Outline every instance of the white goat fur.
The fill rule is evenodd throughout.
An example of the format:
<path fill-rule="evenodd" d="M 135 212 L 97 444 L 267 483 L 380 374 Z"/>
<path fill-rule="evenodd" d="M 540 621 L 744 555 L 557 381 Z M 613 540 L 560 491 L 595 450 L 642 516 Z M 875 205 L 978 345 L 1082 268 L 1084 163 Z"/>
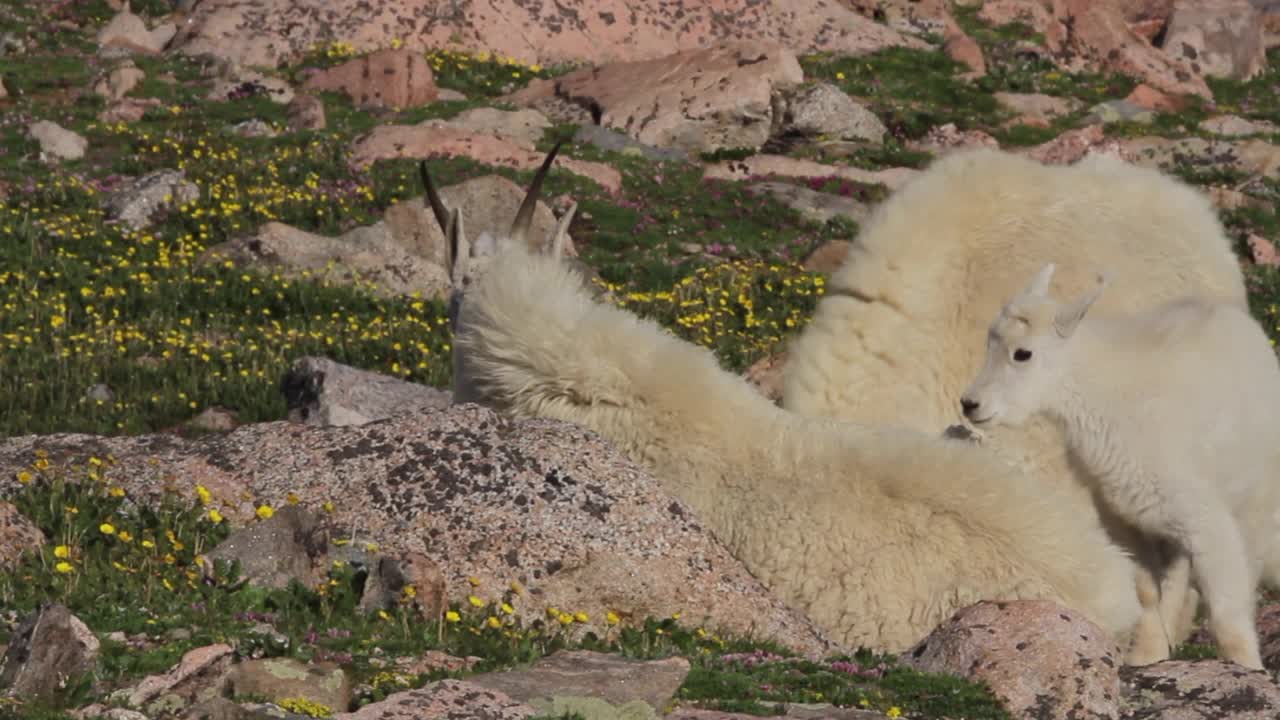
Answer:
<path fill-rule="evenodd" d="M 784 372 L 783 407 L 799 414 L 909 427 L 934 433 L 960 420 L 958 397 L 983 360 L 986 327 L 1003 302 L 1048 260 L 1057 260 L 1059 285 L 1074 294 L 1090 287 L 1092 268 L 1102 263 L 1127 279 L 1100 301 L 1099 309 L 1138 310 L 1188 292 L 1247 308 L 1243 277 L 1227 237 L 1207 199 L 1198 191 L 1161 173 L 1106 156 L 1090 156 L 1072 166 L 1052 167 L 999 150 L 954 151 L 883 201 L 863 227 L 842 267 L 833 275 L 809 325 L 791 344 Z M 1141 546 L 1130 528 L 1096 506 L 1079 468 L 1071 466 L 1061 432 L 1045 420 L 1035 420 L 1019 428 L 992 429 L 983 443 L 1046 487 L 1053 486 L 1082 517 L 1105 524 L 1115 539 L 1138 551 Z M 1190 633 L 1196 593 L 1191 591 L 1187 605 L 1178 608 L 1176 591 L 1165 594 L 1174 603 L 1154 622 L 1145 617 L 1143 628 L 1178 643 Z"/>
<path fill-rule="evenodd" d="M 777 408 L 742 379 L 721 369 L 710 353 L 616 307 L 592 301 L 579 274 L 552 256 L 534 253 L 519 243 L 501 242 L 498 253 L 466 286 L 454 334 L 455 398 L 479 402 L 515 417 L 550 417 L 593 428 L 655 474 L 672 494 L 690 506 L 722 543 L 782 599 L 808 615 L 842 644 L 902 652 L 955 611 L 981 599 L 1046 598 L 1076 609 L 1106 629 L 1123 636 L 1136 621 L 1139 609 L 1134 593 L 1116 593 L 1112 588 L 1131 583 L 1132 563 L 1089 516 L 1078 514 L 1059 491 L 1036 487 L 1016 471 L 972 445 L 909 430 L 865 427 L 820 419 L 805 419 Z"/>
<path fill-rule="evenodd" d="M 1256 587 L 1265 565 L 1274 578 L 1280 547 L 1280 434 L 1275 427 L 1280 405 L 1280 365 L 1265 333 L 1249 313 L 1234 305 L 1184 297 L 1136 314 L 1107 315 L 1089 310 L 1108 282 L 1070 303 L 1058 303 L 1047 294 L 1055 266 L 1049 263 L 991 322 L 984 365 L 963 396 L 967 416 L 977 424 L 1019 424 L 1035 414 L 1047 415 L 1064 428 L 1068 446 L 1096 482 L 1101 497 L 1125 519 L 1148 534 L 1175 542 L 1182 562 L 1187 560 L 1209 607 L 1209 625 L 1225 657 L 1247 667 L 1262 668 L 1254 618 Z"/>

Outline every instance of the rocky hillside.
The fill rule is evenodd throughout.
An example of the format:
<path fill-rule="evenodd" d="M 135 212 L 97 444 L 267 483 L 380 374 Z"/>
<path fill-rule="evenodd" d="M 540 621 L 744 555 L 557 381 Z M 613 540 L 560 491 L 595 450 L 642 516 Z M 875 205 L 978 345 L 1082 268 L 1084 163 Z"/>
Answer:
<path fill-rule="evenodd" d="M 1280 686 L 1215 659 L 1204 636 L 1152 668 L 1117 668 L 1115 644 L 1087 621 L 1047 603 L 977 604 L 901 658 L 835 645 L 805 617 L 777 600 L 659 483 L 592 433 L 559 422 L 512 422 L 474 407 L 450 407 L 444 239 L 423 202 L 416 161 L 428 157 L 447 204 L 461 207 L 471 233 L 504 231 L 546 150 L 564 140 L 533 221 L 539 236 L 576 200 L 571 250 L 619 304 L 702 346 L 773 395 L 787 340 L 802 327 L 871 208 L 941 154 L 983 144 L 1059 165 L 1104 152 L 1175 175 L 1207 192 L 1237 244 L 1257 317 L 1280 336 L 1280 55 L 1280 4 L 1261 0 L 916 0 L 532 3 L 503 0 L 133 0 L 0 1 L 0 498 L 0 716 L 43 718 L 280 717 L 739 717 L 736 712 L 813 718 L 1280 717 Z M 1259 620 L 1269 667 L 1280 670 L 1280 614 L 1265 596 Z"/>

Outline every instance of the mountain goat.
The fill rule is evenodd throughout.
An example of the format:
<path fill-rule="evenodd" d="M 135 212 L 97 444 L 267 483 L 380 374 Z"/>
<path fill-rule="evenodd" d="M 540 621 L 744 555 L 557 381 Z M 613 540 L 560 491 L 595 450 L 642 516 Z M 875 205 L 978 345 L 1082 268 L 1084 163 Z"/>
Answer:
<path fill-rule="evenodd" d="M 1024 423 L 1032 415 L 1044 414 L 1063 427 L 1068 447 L 1088 472 L 1104 502 L 1143 532 L 1175 543 L 1178 564 L 1189 565 L 1209 608 L 1209 627 L 1226 658 L 1250 668 L 1262 668 L 1254 619 L 1255 593 L 1261 572 L 1280 544 L 1280 436 L 1274 428 L 1280 408 L 1280 365 L 1264 331 L 1248 312 L 1235 305 L 1186 296 L 1138 313 L 1107 316 L 1087 313 L 1109 282 L 1100 277 L 1097 287 L 1070 303 L 1057 303 L 1048 293 L 1055 265 L 1049 263 L 998 312 L 988 331 L 985 363 L 960 400 L 964 415 L 976 425 Z"/>
<path fill-rule="evenodd" d="M 1141 168 L 1109 156 L 1091 156 L 1071 166 L 1055 167 L 995 149 L 956 151 L 937 161 L 882 202 L 861 229 L 844 264 L 833 274 L 809 324 L 789 346 L 783 381 L 783 408 L 803 415 L 905 426 L 934 434 L 960 420 L 957 400 L 983 359 L 982 334 L 1005 300 L 1051 257 L 1058 259 L 1058 284 L 1068 293 L 1082 293 L 1094 279 L 1089 269 L 1100 262 L 1128 279 L 1100 300 L 1099 309 L 1136 311 L 1187 292 L 1247 309 L 1243 276 L 1229 240 L 1204 194 L 1153 169 Z M 983 446 L 1069 499 L 1076 511 L 1105 526 L 1113 538 L 1137 552 L 1144 547 L 1135 530 L 1093 499 L 1086 477 L 1070 462 L 1060 430 L 1044 419 L 1034 419 L 1019 427 L 993 428 L 984 435 Z M 1180 643 L 1190 632 L 1197 599 L 1194 592 L 1166 592 L 1161 599 L 1163 623 L 1138 628 Z"/>
<path fill-rule="evenodd" d="M 540 253 L 525 246 L 520 218 L 483 265 L 470 263 L 481 254 L 467 252 L 460 219 L 432 201 L 450 243 L 458 292 L 454 328 L 455 400 L 479 402 L 515 417 L 552 417 L 580 424 L 601 434 L 662 481 L 668 491 L 691 507 L 725 546 L 782 599 L 802 611 L 848 648 L 861 646 L 899 653 L 919 640 L 955 611 L 982 599 L 1045 598 L 1078 610 L 1108 631 L 1125 636 L 1139 614 L 1129 558 L 1063 489 L 1035 487 L 1019 472 L 979 448 L 926 433 L 805 418 L 781 410 L 737 376 L 723 370 L 708 350 L 680 340 L 655 323 L 591 299 L 579 273 L 559 259 L 563 226 Z M 553 148 L 534 180 L 524 204 L 531 204 L 556 152 Z"/>

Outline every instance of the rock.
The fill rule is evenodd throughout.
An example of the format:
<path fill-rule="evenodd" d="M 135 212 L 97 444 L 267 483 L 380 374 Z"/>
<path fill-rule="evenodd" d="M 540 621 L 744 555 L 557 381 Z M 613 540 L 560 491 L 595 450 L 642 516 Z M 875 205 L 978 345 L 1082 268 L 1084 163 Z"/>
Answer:
<path fill-rule="evenodd" d="M 1140 137 L 1120 141 L 1122 147 L 1133 157 L 1133 161 L 1144 166 L 1169 170 L 1176 165 L 1198 166 L 1207 169 L 1231 169 L 1247 175 L 1265 177 L 1276 177 L 1280 168 L 1280 147 L 1262 140 L 1233 141 L 1204 139 L 1199 137 L 1176 139 L 1157 137 Z"/>
<path fill-rule="evenodd" d="M 0 500 L 0 570 L 10 569 L 16 566 L 23 552 L 30 550 L 39 550 L 48 540 L 40 529 L 11 503 Z"/>
<path fill-rule="evenodd" d="M 1122 700 L 1121 707 L 1122 717 L 1157 720 L 1207 720 L 1220 718 L 1234 720 L 1272 720 L 1280 716 L 1280 690 L 1265 671 L 1252 671 L 1225 660 L 1210 659 L 1194 661 L 1170 660 L 1142 667 L 1125 667 L 1120 670 Z"/>
<path fill-rule="evenodd" d="M 1176 0 L 1165 31 L 1164 48 L 1166 53 L 1185 62 L 1196 74 L 1244 80 L 1252 78 L 1264 71 L 1267 63 L 1261 16 L 1250 0 Z"/>
<path fill-rule="evenodd" d="M 1112 123 L 1125 121 L 1143 124 L 1149 124 L 1155 119 L 1155 114 L 1152 110 L 1134 103 L 1126 99 L 1121 100 L 1110 100 L 1099 103 L 1090 108 L 1089 114 L 1085 117 L 1084 122 L 1089 123 Z"/>
<path fill-rule="evenodd" d="M 743 377 L 763 395 L 776 404 L 780 404 L 783 397 L 783 371 L 786 360 L 786 352 L 784 351 L 777 355 L 769 356 L 756 361 L 743 373 Z M 832 241 L 827 244 L 843 242 L 847 241 Z"/>
<path fill-rule="evenodd" d="M 980 130 L 960 131 L 954 123 L 947 123 L 930 129 L 923 138 L 908 143 L 908 147 L 914 150 L 921 150 L 937 154 L 945 154 L 946 151 L 978 147 L 999 148 L 999 142 L 989 134 Z"/>
<path fill-rule="evenodd" d="M 562 650 L 536 661 L 530 669 L 484 674 L 469 678 L 472 683 L 501 693 L 546 712 L 551 711 L 550 702 L 553 697 L 564 696 L 597 698 L 615 706 L 639 700 L 659 713 L 670 703 L 689 672 L 689 661 L 681 656 L 661 660 L 639 661 L 586 650 Z"/>
<path fill-rule="evenodd" d="M 295 361 L 280 383 L 285 396 L 291 420 L 312 425 L 357 425 L 383 419 L 402 412 L 442 409 L 451 405 L 452 395 L 446 391 L 345 365 L 323 357 L 304 357 Z"/>
<path fill-rule="evenodd" d="M 233 133 L 242 137 L 275 137 L 279 134 L 271 125 L 261 119 L 253 118 L 232 125 L 229 129 Z"/>
<path fill-rule="evenodd" d="M 468 99 L 466 95 L 456 90 L 449 88 L 438 88 L 438 95 L 437 100 L 441 102 L 464 102 Z"/>
<path fill-rule="evenodd" d="M 554 79 L 536 81 L 506 98 L 519 105 L 530 105 L 542 97 L 558 96 L 592 108 L 598 124 L 624 132 L 645 144 L 694 152 L 707 152 L 725 148 L 760 147 L 769 138 L 773 122 L 772 97 L 775 91 L 803 81 L 803 73 L 794 53 L 778 45 L 763 43 L 723 43 L 699 50 L 690 50 L 652 60 L 617 63 L 577 70 Z"/>
<path fill-rule="evenodd" d="M 531 4 L 517 0 L 475 0 L 459 12 L 434 0 L 404 0 L 391 4 L 351 0 L 224 0 L 199 3 L 174 44 L 185 54 L 228 58 L 243 66 L 275 66 L 296 62 L 316 44 L 340 38 L 362 53 L 389 47 L 393 39 L 403 40 L 404 49 L 415 52 L 442 49 L 482 48 L 525 64 L 575 63 L 593 66 L 647 59 L 704 48 L 714 40 L 777 43 L 801 54 L 824 50 L 856 56 L 893 46 L 925 47 L 924 41 L 904 35 L 838 3 L 813 0 L 723 0 L 713 5 L 646 0 L 594 8 L 562 8 L 553 4 Z"/>
<path fill-rule="evenodd" d="M 177 32 L 176 26 L 171 23 L 161 25 L 152 30 L 148 30 L 143 19 L 126 8 L 114 16 L 110 21 L 98 31 L 97 41 L 100 47 L 124 47 L 137 50 L 149 54 L 154 54 L 164 49 Z"/>
<path fill-rule="evenodd" d="M 332 720 L 427 720 L 464 717 L 468 720 L 524 720 L 540 713 L 529 705 L 514 700 L 503 693 L 480 686 L 470 681 L 448 679 L 431 682 L 421 688 L 392 694 L 381 701 L 368 704 L 351 713 L 339 713 L 332 716 Z"/>
<path fill-rule="evenodd" d="M 239 426 L 238 413 L 230 409 L 218 406 L 214 406 L 205 409 L 197 415 L 186 422 L 186 426 L 205 432 L 211 432 L 224 433 L 233 430 Z"/>
<path fill-rule="evenodd" d="M 254 96 L 265 96 L 277 104 L 288 105 L 293 99 L 296 93 L 288 82 L 280 78 L 267 76 L 257 71 L 234 68 L 229 77 L 219 78 L 214 82 L 210 91 L 206 96 L 206 100 L 219 101 L 236 100 Z"/>
<path fill-rule="evenodd" d="M 97 119 L 102 123 L 136 122 L 142 119 L 148 109 L 161 107 L 162 103 L 157 98 L 130 98 L 126 96 L 98 114 Z"/>
<path fill-rule="evenodd" d="M 1264 201 L 1234 189 L 1215 186 L 1204 188 L 1207 193 L 1214 207 L 1220 210 L 1235 210 L 1247 207 L 1259 208 L 1267 205 Z"/>
<path fill-rule="evenodd" d="M 886 714 L 874 711 L 834 706 L 822 703 L 786 703 L 786 714 L 771 716 L 785 720 L 793 719 L 800 720 L 884 720 Z M 754 714 L 687 708 L 679 708 L 663 716 L 663 720 L 754 720 L 760 716 Z M 776 707 L 774 712 L 781 711 L 782 707 Z"/>
<path fill-rule="evenodd" d="M 256 720 L 245 707 L 227 698 L 215 696 L 186 708 L 182 716 L 182 720 Z"/>
<path fill-rule="evenodd" d="M 1054 3 L 1054 22 L 1048 23 L 1045 33 L 1047 45 L 1060 65 L 1070 71 L 1093 70 L 1108 70 L 1141 78 L 1146 83 L 1166 93 L 1195 95 L 1212 100 L 1212 94 L 1203 78 L 1186 62 L 1153 46 L 1129 26 L 1132 21 L 1139 18 L 1146 20 L 1169 4 L 1166 0 L 1153 3 L 1137 2 L 1129 4 L 1088 0 L 1059 0 Z"/>
<path fill-rule="evenodd" d="M 430 65 L 421 53 L 401 48 L 380 50 L 367 56 L 353 59 L 331 68 L 317 72 L 304 81 L 302 88 L 312 91 L 330 90 L 346 92 L 358 107 L 382 107 L 398 109 L 418 106 L 432 102 L 437 98 L 438 92 Z"/>
<path fill-rule="evenodd" d="M 98 78 L 93 87 L 93 92 L 112 101 L 118 100 L 137 86 L 145 77 L 145 72 L 129 63 L 116 68 Z"/>
<path fill-rule="evenodd" d="M 866 17 L 882 21 L 891 28 L 900 32 L 911 35 L 943 35 L 949 27 L 954 27 L 954 21 L 950 13 L 947 0 L 849 0 L 852 7 Z"/>
<path fill-rule="evenodd" d="M 403 656 L 395 660 L 396 668 L 407 674 L 414 675 L 427 673 L 438 670 L 453 672 L 472 669 L 482 659 L 475 656 L 470 656 L 462 658 L 437 650 L 428 650 L 412 656 Z"/>
<path fill-rule="evenodd" d="M 23 37 L 13 31 L 0 32 L 0 57 L 13 56 L 20 56 L 25 54 L 27 50 L 26 43 Z"/>
<path fill-rule="evenodd" d="M 288 698 L 299 698 L 321 705 L 336 713 L 347 710 L 351 701 L 351 685 L 346 673 L 332 662 L 305 663 L 292 658 L 274 658 L 245 660 L 233 666 L 227 677 L 227 689 L 231 694 L 257 696 L 275 702 Z"/>
<path fill-rule="evenodd" d="M 1273 243 L 1261 236 L 1254 233 L 1249 233 L 1246 238 L 1250 251 L 1252 259 L 1256 265 L 1280 266 L 1280 254 Z"/>
<path fill-rule="evenodd" d="M 416 292 L 427 298 L 443 298 L 451 287 L 447 273 L 440 265 L 411 253 L 397 241 L 383 223 L 356 228 L 337 238 L 312 234 L 278 222 L 267 222 L 258 229 L 257 235 L 238 237 L 209 248 L 197 256 L 196 263 L 200 265 L 228 260 L 253 266 L 278 268 L 284 276 L 295 277 L 305 271 L 324 280 L 344 285 L 363 285 L 380 296 L 409 295 Z"/>
<path fill-rule="evenodd" d="M 290 128 L 296 130 L 323 130 L 326 126 L 326 118 L 323 101 L 317 96 L 306 94 L 297 94 L 287 107 L 287 121 Z"/>
<path fill-rule="evenodd" d="M 1118 156 L 1128 160 L 1135 160 L 1136 156 L 1118 141 L 1106 137 L 1101 125 L 1096 124 L 1065 132 L 1054 139 L 1033 147 L 1021 150 L 1018 152 L 1040 162 L 1051 165 L 1063 165 L 1072 164 L 1089 154 L 1099 152 Z"/>
<path fill-rule="evenodd" d="M 1106 632 L 1077 613 L 1050 601 L 983 602 L 962 609 L 924 640 L 899 658 L 904 664 L 922 671 L 952 673 L 967 679 L 986 682 L 1013 716 L 1063 720 L 1080 717 L 1116 717 L 1119 694 L 1119 649 Z"/>
<path fill-rule="evenodd" d="M 688 159 L 688 154 L 679 150 L 657 148 L 637 141 L 625 134 L 599 125 L 588 123 L 577 128 L 573 137 L 574 144 L 589 144 L 603 150 L 638 156 L 657 162 Z"/>
<path fill-rule="evenodd" d="M 43 155 L 64 160 L 76 160 L 83 157 L 88 147 L 88 142 L 85 138 L 50 121 L 42 120 L 33 123 L 28 127 L 28 131 L 33 139 L 39 143 Z"/>
<path fill-rule="evenodd" d="M 100 642 L 86 625 L 63 605 L 56 603 L 43 603 L 37 610 L 21 621 L 13 631 L 7 648 L 0 662 L 0 691 L 10 697 L 51 701 L 65 694 L 67 684 L 80 681 L 80 676 L 93 670 L 100 651 Z"/>
<path fill-rule="evenodd" d="M 110 195 L 106 203 L 108 217 L 119 221 L 133 229 L 138 230 L 151 225 L 155 214 L 162 210 L 177 207 L 200 198 L 200 187 L 186 179 L 184 170 L 157 170 L 142 176 L 121 187 Z"/>
<path fill-rule="evenodd" d="M 287 587 L 291 580 L 296 580 L 306 587 L 313 587 L 325 578 L 328 569 L 325 561 L 332 529 L 323 523 L 317 515 L 297 505 L 287 505 L 278 510 L 268 519 L 238 528 L 222 542 L 206 553 L 206 572 L 211 573 L 217 561 L 238 561 L 240 565 L 239 577 L 257 586 L 281 589 Z"/>
<path fill-rule="evenodd" d="M 951 59 L 968 67 L 973 76 L 980 77 L 986 75 L 986 66 L 981 46 L 972 38 L 955 26 L 944 38 L 943 50 Z"/>
<path fill-rule="evenodd" d="M 447 595 L 447 585 L 443 572 L 438 565 L 419 553 L 407 553 L 397 558 L 379 556 L 368 559 L 364 566 L 368 573 L 358 608 L 365 613 L 398 606 L 405 598 L 404 592 L 406 587 L 412 586 L 414 593 L 412 603 L 422 618 L 432 622 L 438 620 L 446 609 Z"/>
<path fill-rule="evenodd" d="M 206 700 L 217 695 L 234 659 L 234 649 L 228 644 L 215 644 L 192 649 L 184 654 L 178 664 L 165 673 L 146 677 L 130 690 L 121 693 L 130 706 L 141 708 L 165 695 L 180 698 L 189 704 Z"/>
<path fill-rule="evenodd" d="M 1280 132 L 1280 128 L 1270 122 L 1261 120 L 1257 121 L 1250 120 L 1234 115 L 1219 115 L 1205 119 L 1198 125 L 1201 130 L 1217 135 L 1227 137 L 1235 137 L 1259 134 L 1273 134 Z"/>
<path fill-rule="evenodd" d="M 869 184 L 882 184 L 892 191 L 920 172 L 910 168 L 894 168 L 872 171 L 854 167 L 827 165 L 809 160 L 769 154 L 761 154 L 738 160 L 725 161 L 707 166 L 704 172 L 704 179 L 746 180 L 761 176 L 776 175 L 786 177 L 806 178 L 834 176 Z"/>
<path fill-rule="evenodd" d="M 1017 112 L 1025 118 L 1033 118 L 1047 125 L 1054 120 L 1069 115 L 1077 110 L 1082 104 L 1080 100 L 1074 98 L 1053 96 L 1036 93 L 1019 93 L 997 92 L 994 97 L 1003 105 Z"/>
<path fill-rule="evenodd" d="M 1033 32 L 1044 35 L 1055 21 L 1048 3 L 1037 0 L 984 0 L 978 13 L 978 19 L 989 25 L 999 26 L 1017 22 L 1028 26 Z"/>
<path fill-rule="evenodd" d="M 476 134 L 453 128 L 423 126 L 381 125 L 355 141 L 349 160 L 354 167 L 367 168 L 376 160 L 402 157 L 423 158 L 434 154 L 463 155 L 482 163 L 531 170 L 539 167 L 545 159 L 545 153 L 527 150 L 514 143 L 489 134 Z M 562 154 L 556 158 L 552 168 L 561 168 L 595 181 L 612 194 L 621 189 L 621 174 L 616 169 L 604 164 L 573 159 Z"/>
<path fill-rule="evenodd" d="M 1144 83 L 1136 86 L 1124 100 L 1131 105 L 1148 110 L 1157 111 L 1175 112 L 1182 109 L 1183 103 L 1158 90 Z"/>
<path fill-rule="evenodd" d="M 852 242 L 845 240 L 833 240 L 825 243 L 817 248 L 804 259 L 803 266 L 806 271 L 833 274 L 845 262 Z"/>
<path fill-rule="evenodd" d="M 115 393 L 108 385 L 101 383 L 96 383 L 88 388 L 85 394 L 85 398 L 90 401 L 100 404 L 111 402 L 115 399 Z"/>
<path fill-rule="evenodd" d="M 184 486 L 203 485 L 219 500 L 220 511 L 235 528 L 252 521 L 257 503 L 286 508 L 291 493 L 313 512 L 323 502 L 333 503 L 329 522 L 336 528 L 355 526 L 389 558 L 416 552 L 442 568 L 454 603 L 474 594 L 485 602 L 507 601 L 524 617 L 544 617 L 548 606 L 586 614 L 586 622 L 575 621 L 568 631 L 606 633 L 606 612 L 613 611 L 626 623 L 677 613 L 728 633 L 753 633 L 809 655 L 826 653 L 834 647 L 810 620 L 777 599 L 716 540 L 688 507 L 665 492 L 662 485 L 600 436 L 573 424 L 544 419 L 512 421 L 479 406 L 467 404 L 432 413 L 397 415 L 377 423 L 351 427 L 311 427 L 282 421 L 244 425 L 230 434 L 191 440 L 165 435 L 133 436 L 43 435 L 0 439 L 0 489 L 17 487 L 12 474 L 30 463 L 35 449 L 47 450 L 50 463 L 83 465 L 90 455 L 116 457 L 112 476 L 136 503 L 157 502 L 168 477 L 182 477 Z M 511 581 L 520 583 L 520 593 L 509 590 Z M 481 583 L 474 588 L 466 580 L 473 576 Z"/>
<path fill-rule="evenodd" d="M 833 85 L 819 82 L 803 88 L 789 99 L 783 123 L 787 130 L 810 136 L 825 136 L 843 139 L 861 139 L 880 144 L 887 130 L 883 123 L 875 114 Z"/>
<path fill-rule="evenodd" d="M 546 116 L 536 110 L 526 109 L 507 111 L 489 107 L 479 107 L 467 110 L 448 120 L 437 119 L 424 121 L 420 126 L 454 128 L 471 133 L 487 133 L 512 142 L 526 150 L 533 151 L 537 142 L 542 139 L 545 131 L 551 127 L 551 123 Z"/>
<path fill-rule="evenodd" d="M 871 209 L 868 205 L 853 198 L 831 193 L 820 192 L 791 183 L 779 181 L 750 183 L 746 189 L 754 194 L 767 193 L 800 213 L 806 220 L 821 224 L 837 216 L 847 217 L 857 222 L 862 222 L 870 215 Z"/>

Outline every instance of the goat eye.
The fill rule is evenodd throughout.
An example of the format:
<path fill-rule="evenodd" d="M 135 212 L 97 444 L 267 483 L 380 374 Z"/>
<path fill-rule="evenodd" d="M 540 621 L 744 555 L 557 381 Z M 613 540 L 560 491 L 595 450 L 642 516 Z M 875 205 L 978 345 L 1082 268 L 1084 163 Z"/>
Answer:
<path fill-rule="evenodd" d="M 1018 362 L 1024 362 L 1028 360 L 1032 357 L 1032 352 L 1029 350 L 1020 348 L 1015 350 L 1013 355 L 1013 359 Z"/>

